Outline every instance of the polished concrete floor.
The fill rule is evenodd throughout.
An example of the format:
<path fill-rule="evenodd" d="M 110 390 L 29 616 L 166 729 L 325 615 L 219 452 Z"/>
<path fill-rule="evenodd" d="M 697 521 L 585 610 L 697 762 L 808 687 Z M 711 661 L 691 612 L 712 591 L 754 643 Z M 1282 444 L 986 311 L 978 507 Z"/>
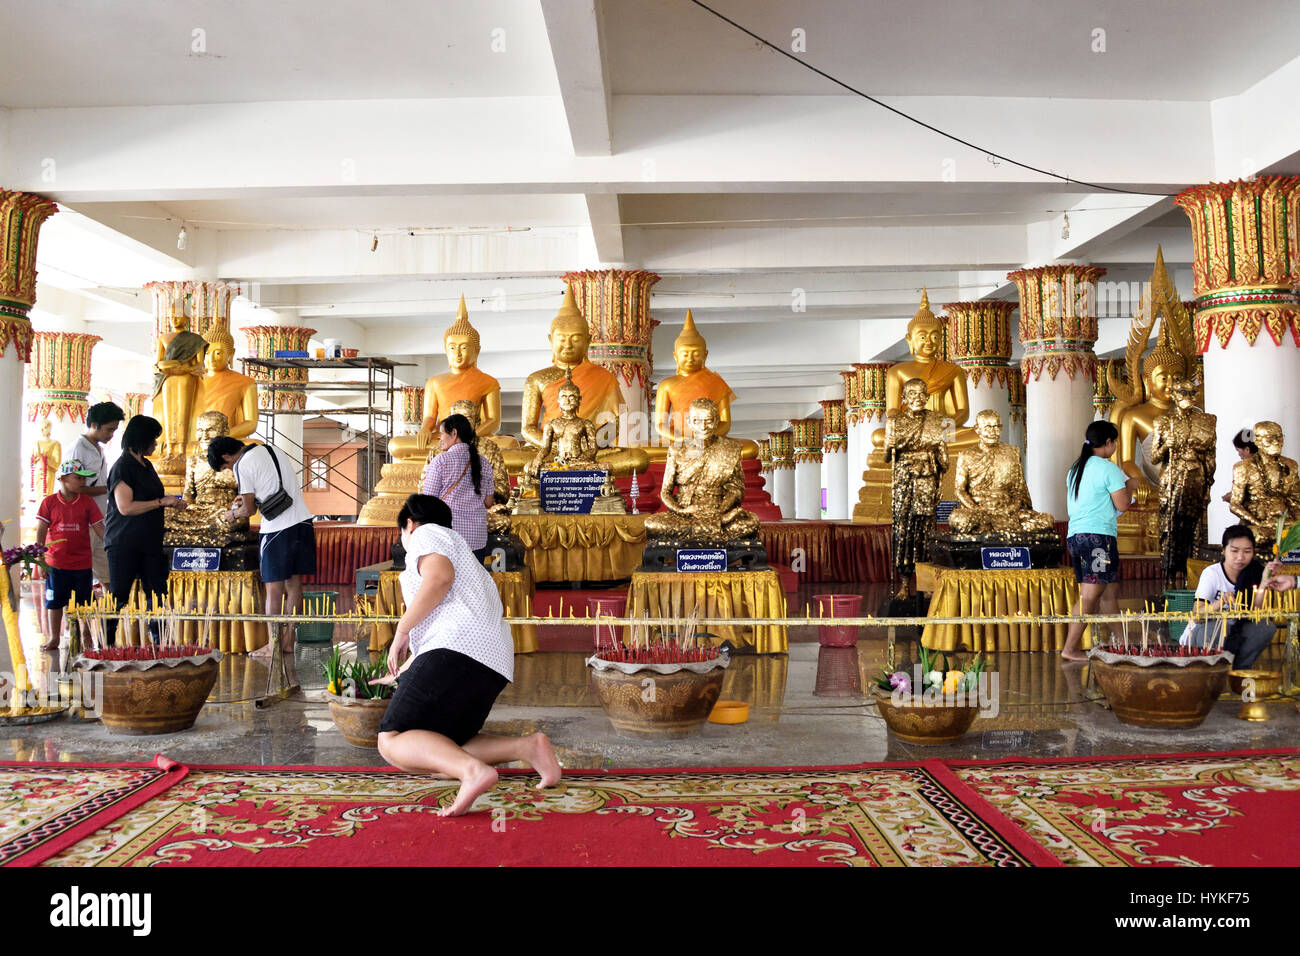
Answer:
<path fill-rule="evenodd" d="M 766 657 L 737 655 L 727 673 L 722 697 L 751 703 L 750 721 L 740 726 L 705 725 L 698 735 L 681 741 L 649 742 L 617 737 L 589 690 L 583 652 L 543 653 L 516 657 L 516 680 L 499 699 L 486 729 L 500 733 L 547 732 L 569 768 L 820 765 L 930 758 L 981 758 L 1083 756 L 1261 748 L 1295 745 L 1300 719 L 1294 700 L 1280 699 L 1267 704 L 1271 720 L 1257 724 L 1237 719 L 1240 701 L 1222 699 L 1202 726 L 1192 731 L 1143 730 L 1122 725 L 1105 707 L 1085 667 L 1062 667 L 1056 654 L 995 654 L 990 669 L 998 674 L 1000 698 L 997 716 L 981 717 L 961 742 L 943 747 L 906 746 L 890 735 L 868 697 L 873 676 L 883 665 L 887 641 L 882 633 L 866 633 L 856 648 L 820 648 L 811 629 L 793 630 L 790 654 Z M 335 728 L 320 695 L 324 682 L 320 667 L 329 645 L 299 645 L 296 664 L 305 689 L 303 695 L 259 708 L 249 701 L 265 686 L 265 666 L 240 655 L 226 656 L 214 696 L 190 731 L 151 738 L 110 735 L 99 723 L 64 718 L 32 726 L 0 726 L 1 760 L 108 762 L 148 760 L 157 752 L 193 764 L 360 766 L 381 764 L 376 751 L 349 746 Z M 910 662 L 915 653 L 915 640 L 899 638 L 898 663 Z M 1281 670 L 1281 645 L 1275 644 L 1258 666 Z M 40 659 L 33 630 L 29 656 Z M 8 670 L 7 652 L 0 652 L 0 670 Z M 25 623 L 35 624 L 28 607 Z M 1127 588 L 1141 594 L 1141 584 Z M 873 598 L 880 590 L 864 589 Z"/>

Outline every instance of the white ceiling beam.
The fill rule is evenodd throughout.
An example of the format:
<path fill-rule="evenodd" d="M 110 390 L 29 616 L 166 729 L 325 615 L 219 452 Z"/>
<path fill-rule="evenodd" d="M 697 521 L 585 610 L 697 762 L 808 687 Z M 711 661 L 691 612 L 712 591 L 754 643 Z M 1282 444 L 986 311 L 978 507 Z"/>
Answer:
<path fill-rule="evenodd" d="M 618 198 L 617 194 L 599 193 L 588 193 L 585 198 L 597 255 L 602 264 L 621 263 L 625 261 L 623 232 Z"/>
<path fill-rule="evenodd" d="M 609 156 L 612 152 L 609 70 L 605 59 L 602 38 L 601 12 L 595 0 L 541 0 L 541 7 L 551 48 L 574 154 L 578 156 Z"/>

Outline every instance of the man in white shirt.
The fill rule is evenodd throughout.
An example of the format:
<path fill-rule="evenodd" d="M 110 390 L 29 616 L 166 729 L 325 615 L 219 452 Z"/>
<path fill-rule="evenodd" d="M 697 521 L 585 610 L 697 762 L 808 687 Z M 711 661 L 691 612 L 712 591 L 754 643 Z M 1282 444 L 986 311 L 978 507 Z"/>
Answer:
<path fill-rule="evenodd" d="M 316 572 L 316 553 L 312 514 L 303 501 L 301 485 L 293 462 L 283 451 L 267 445 L 246 445 L 231 436 L 218 436 L 210 442 L 207 454 L 209 465 L 215 472 L 232 467 L 238 480 L 238 494 L 229 513 L 231 518 L 251 517 L 255 510 L 261 512 L 259 560 L 260 575 L 266 590 L 266 609 L 269 614 L 299 614 L 303 608 L 302 577 Z M 298 685 L 294 663 L 296 632 L 292 624 L 280 628 L 280 641 L 287 681 L 292 691 Z M 274 654 L 270 646 L 265 653 Z"/>
<path fill-rule="evenodd" d="M 125 417 L 124 410 L 112 402 L 102 402 L 91 406 L 87 411 L 86 422 L 87 428 L 77 440 L 69 457 L 80 460 L 83 471 L 92 472 L 92 476 L 87 478 L 83 493 L 92 497 L 102 514 L 107 514 L 107 480 L 110 469 L 102 448 L 110 442 Z M 106 593 L 111 590 L 108 560 L 102 539 L 92 535 L 91 540 L 93 578 L 101 584 Z"/>

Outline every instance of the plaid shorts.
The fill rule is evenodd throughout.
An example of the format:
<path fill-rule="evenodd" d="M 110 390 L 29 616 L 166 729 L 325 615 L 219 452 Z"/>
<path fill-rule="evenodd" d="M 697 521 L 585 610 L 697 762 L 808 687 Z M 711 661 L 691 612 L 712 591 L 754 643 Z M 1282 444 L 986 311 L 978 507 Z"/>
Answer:
<path fill-rule="evenodd" d="M 1073 535 L 1067 539 L 1067 548 L 1078 583 L 1100 584 L 1120 581 L 1119 558 L 1117 540 L 1114 536 L 1085 533 Z"/>

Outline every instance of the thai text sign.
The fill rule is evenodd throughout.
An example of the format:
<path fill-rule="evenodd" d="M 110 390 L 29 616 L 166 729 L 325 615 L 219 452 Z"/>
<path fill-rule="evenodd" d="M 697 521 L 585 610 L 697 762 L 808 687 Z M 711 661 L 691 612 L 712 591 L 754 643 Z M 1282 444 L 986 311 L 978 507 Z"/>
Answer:
<path fill-rule="evenodd" d="M 173 549 L 171 571 L 216 571 L 220 569 L 221 548 L 181 548 Z"/>
<path fill-rule="evenodd" d="M 1030 550 L 1026 547 L 982 547 L 981 552 L 981 565 L 984 570 L 1022 570 L 1031 568 Z"/>
<path fill-rule="evenodd" d="M 677 572 L 726 572 L 728 565 L 726 549 L 678 549 L 676 553 Z"/>
<path fill-rule="evenodd" d="M 590 514 L 595 497 L 599 495 L 606 479 L 605 472 L 595 470 L 581 471 L 543 470 L 540 476 L 539 495 L 543 512 L 560 514 Z"/>
<path fill-rule="evenodd" d="M 940 525 L 947 525 L 951 514 L 960 504 L 955 500 L 940 500 L 937 505 L 936 512 L 936 523 Z"/>

